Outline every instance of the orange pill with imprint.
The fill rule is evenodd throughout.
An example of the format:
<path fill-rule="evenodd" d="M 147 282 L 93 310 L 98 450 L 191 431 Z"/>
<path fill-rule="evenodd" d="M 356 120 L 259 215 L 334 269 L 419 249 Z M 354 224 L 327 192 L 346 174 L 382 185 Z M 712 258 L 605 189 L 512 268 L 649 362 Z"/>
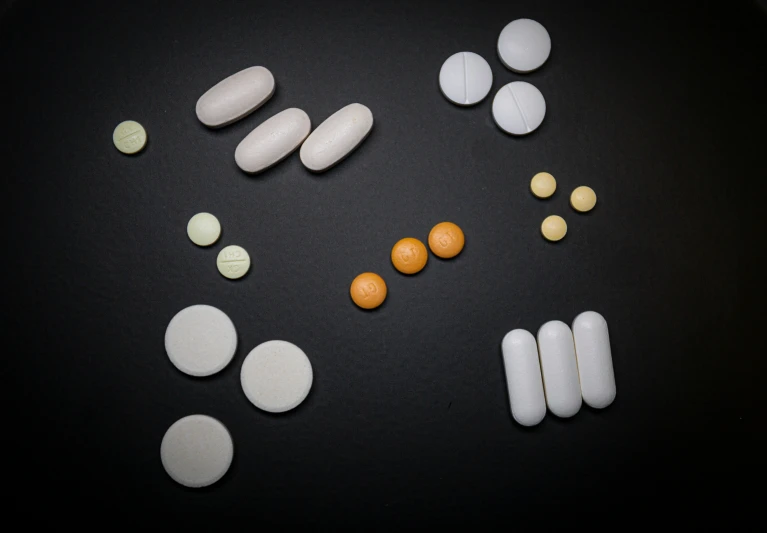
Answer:
<path fill-rule="evenodd" d="M 400 272 L 406 274 L 414 274 L 422 270 L 427 263 L 428 255 L 425 245 L 417 239 L 413 238 L 404 238 L 397 242 L 394 246 L 391 253 L 391 260 L 394 267 Z"/>
<path fill-rule="evenodd" d="M 444 259 L 452 258 L 458 255 L 464 247 L 465 243 L 465 237 L 463 232 L 459 226 L 451 222 L 442 222 L 432 227 L 428 240 L 429 246 L 432 252 L 437 256 Z"/>
<path fill-rule="evenodd" d="M 377 274 L 370 272 L 359 274 L 353 281 L 350 288 L 350 295 L 355 304 L 361 308 L 366 309 L 373 309 L 379 307 L 384 301 L 387 295 L 387 287 L 383 279 Z"/>

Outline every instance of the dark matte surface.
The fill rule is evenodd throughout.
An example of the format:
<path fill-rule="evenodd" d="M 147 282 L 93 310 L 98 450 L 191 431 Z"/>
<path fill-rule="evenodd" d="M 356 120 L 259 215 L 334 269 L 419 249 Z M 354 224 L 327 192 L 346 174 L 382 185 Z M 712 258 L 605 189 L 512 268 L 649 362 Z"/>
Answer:
<path fill-rule="evenodd" d="M 642 513 L 656 503 L 724 506 L 739 490 L 758 422 L 764 422 L 758 369 L 763 353 L 735 349 L 739 323 L 738 274 L 742 171 L 763 176 L 767 18 L 754 4 L 730 3 L 671 10 L 662 3 L 627 6 L 570 2 L 209 2 L 130 2 L 89 5 L 16 3 L 2 19 L 3 67 L 7 96 L 5 185 L 7 277 L 5 381 L 15 394 L 6 409 L 17 428 L 3 432 L 15 449 L 11 463 L 26 468 L 17 497 L 29 506 L 62 496 L 86 512 L 104 509 L 140 514 L 151 509 L 255 513 L 254 527 L 273 522 L 491 520 L 537 510 L 553 520 L 566 504 L 601 505 Z M 505 332 L 520 327 L 534 331 L 548 319 L 567 321 L 588 308 L 602 312 L 610 326 L 618 391 L 617 401 L 602 413 L 586 408 L 567 422 L 550 415 L 536 429 L 525 430 L 511 422 L 499 345 Z M 304 108 L 316 126 L 334 111 L 356 100 L 372 108 L 375 130 L 356 153 L 325 175 L 311 175 L 296 155 L 261 176 L 249 177 L 238 171 L 232 158 L 237 143 L 260 122 L 288 106 Z M 164 474 L 159 457 L 160 440 L 172 421 L 198 411 L 225 422 L 235 439 L 236 460 L 226 478 L 207 491 L 184 490 Z M 315 371 L 315 385 L 305 404 L 285 416 L 270 416 L 250 406 L 239 386 L 239 367 L 248 350 L 269 339 L 288 339 L 307 351 Z M 163 352 L 164 328 L 178 310 L 195 303 L 209 303 L 230 314 L 241 341 L 232 364 L 215 377 L 194 380 L 176 371 Z M 266 65 L 277 79 L 277 93 L 261 110 L 228 128 L 210 132 L 194 116 L 196 98 L 221 78 L 250 65 Z M 415 278 L 397 274 L 389 263 L 390 246 L 405 235 L 425 239 L 432 224 L 447 219 L 462 225 L 468 244 L 456 261 L 431 260 Z M 450 105 L 438 92 L 437 75 L 444 58 L 465 49 L 487 58 L 496 77 L 490 98 L 469 110 Z M 491 122 L 491 99 L 498 87 L 515 80 L 531 81 L 543 92 L 549 109 L 541 129 L 526 138 L 507 137 Z M 503 25 L 522 16 L 541 21 L 553 37 L 553 55 L 539 72 L 521 76 L 504 69 L 494 51 Z M 364 313 L 349 302 L 348 284 L 366 269 L 383 275 L 390 295 L 381 310 Z M 208 250 L 195 247 L 185 236 L 186 221 L 202 210 L 217 214 L 224 228 L 222 239 Z M 137 157 L 122 156 L 111 144 L 112 129 L 127 118 L 145 125 L 150 145 Z M 242 244 L 254 259 L 250 274 L 236 283 L 217 273 L 215 255 L 226 244 Z M 600 200 L 593 214 L 578 215 L 568 207 L 569 192 L 581 183 L 594 187 Z M 557 246 L 542 241 L 538 225 L 547 214 L 563 214 L 569 225 L 568 237 Z M 530 177 L 543 169 L 556 175 L 559 190 L 550 201 L 538 201 L 527 191 Z"/>

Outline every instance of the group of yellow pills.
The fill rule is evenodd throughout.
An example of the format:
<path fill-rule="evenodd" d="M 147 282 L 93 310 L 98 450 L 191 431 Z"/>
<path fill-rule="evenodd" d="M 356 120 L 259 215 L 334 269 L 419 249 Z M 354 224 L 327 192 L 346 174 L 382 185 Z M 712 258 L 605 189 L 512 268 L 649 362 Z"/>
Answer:
<path fill-rule="evenodd" d="M 418 273 L 426 266 L 428 259 L 428 253 L 425 245 L 419 239 L 408 237 L 400 240 L 393 247 L 391 253 L 391 262 L 395 269 L 404 274 L 410 275 Z M 387 295 L 387 287 L 382 277 L 372 272 L 366 272 L 357 276 L 353 281 L 350 288 L 350 294 L 354 303 L 362 309 L 373 309 L 379 307 L 384 301 Z M 428 245 L 434 255 L 443 259 L 449 259 L 458 255 L 465 246 L 465 237 L 460 227 L 451 222 L 441 222 L 431 229 L 428 239 Z"/>
<path fill-rule="evenodd" d="M 597 199 L 594 190 L 587 186 L 579 186 L 570 194 L 570 205 L 577 211 L 582 213 L 590 211 L 595 207 Z M 567 234 L 567 225 L 565 221 L 561 216 L 556 215 L 552 215 L 543 220 L 541 227 L 541 233 L 547 240 L 555 242 L 561 240 Z M 556 180 L 550 173 L 544 172 L 540 172 L 533 177 L 530 184 L 531 192 L 537 197 L 543 199 L 551 197 L 554 193 L 556 189 Z"/>

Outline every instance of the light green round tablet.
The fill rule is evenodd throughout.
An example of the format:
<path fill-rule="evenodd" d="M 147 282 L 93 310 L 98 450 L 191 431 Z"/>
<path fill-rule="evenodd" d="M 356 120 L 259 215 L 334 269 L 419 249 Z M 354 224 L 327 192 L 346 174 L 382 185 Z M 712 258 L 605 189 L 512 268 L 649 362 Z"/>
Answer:
<path fill-rule="evenodd" d="M 192 242 L 199 246 L 210 246 L 218 240 L 221 232 L 221 226 L 217 218 L 213 214 L 203 212 L 195 215 L 190 219 L 187 228 L 187 234 Z"/>
<path fill-rule="evenodd" d="M 217 258 L 217 266 L 220 273 L 225 277 L 231 279 L 237 279 L 242 277 L 246 274 L 250 267 L 250 257 L 246 250 L 239 246 L 231 245 L 221 249 Z"/>
<path fill-rule="evenodd" d="M 145 130 L 142 125 L 132 120 L 128 120 L 121 123 L 116 127 L 113 133 L 113 143 L 120 152 L 127 154 L 134 154 L 140 151 L 145 147 L 147 139 L 147 135 Z"/>

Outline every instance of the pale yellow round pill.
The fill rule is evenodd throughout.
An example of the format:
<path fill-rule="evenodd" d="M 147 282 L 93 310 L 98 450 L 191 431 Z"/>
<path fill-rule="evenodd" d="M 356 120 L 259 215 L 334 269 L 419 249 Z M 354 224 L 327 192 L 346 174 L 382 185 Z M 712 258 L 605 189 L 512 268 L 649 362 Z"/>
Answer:
<path fill-rule="evenodd" d="M 191 241 L 198 246 L 210 246 L 218 240 L 221 232 L 221 226 L 217 218 L 212 214 L 203 212 L 195 215 L 190 219 L 187 228 L 187 233 Z"/>
<path fill-rule="evenodd" d="M 147 139 L 147 135 L 145 130 L 142 125 L 132 120 L 128 120 L 121 123 L 116 127 L 113 133 L 113 143 L 120 152 L 127 154 L 134 154 L 140 151 L 145 147 Z"/>
<path fill-rule="evenodd" d="M 572 193 L 570 199 L 571 206 L 576 210 L 580 212 L 587 212 L 594 208 L 597 200 L 595 192 L 589 186 L 578 186 Z"/>
<path fill-rule="evenodd" d="M 250 257 L 246 250 L 239 246 L 231 245 L 222 249 L 219 253 L 217 259 L 217 266 L 220 273 L 225 277 L 231 279 L 237 279 L 243 277 L 248 271 L 250 267 Z"/>
<path fill-rule="evenodd" d="M 546 239 L 550 241 L 559 241 L 566 235 L 567 229 L 567 225 L 565 221 L 562 217 L 555 215 L 551 215 L 544 220 L 541 226 L 541 232 Z"/>
<path fill-rule="evenodd" d="M 537 173 L 532 179 L 530 186 L 532 193 L 539 198 L 547 198 L 553 195 L 556 189 L 556 180 L 550 173 L 544 172 Z"/>

